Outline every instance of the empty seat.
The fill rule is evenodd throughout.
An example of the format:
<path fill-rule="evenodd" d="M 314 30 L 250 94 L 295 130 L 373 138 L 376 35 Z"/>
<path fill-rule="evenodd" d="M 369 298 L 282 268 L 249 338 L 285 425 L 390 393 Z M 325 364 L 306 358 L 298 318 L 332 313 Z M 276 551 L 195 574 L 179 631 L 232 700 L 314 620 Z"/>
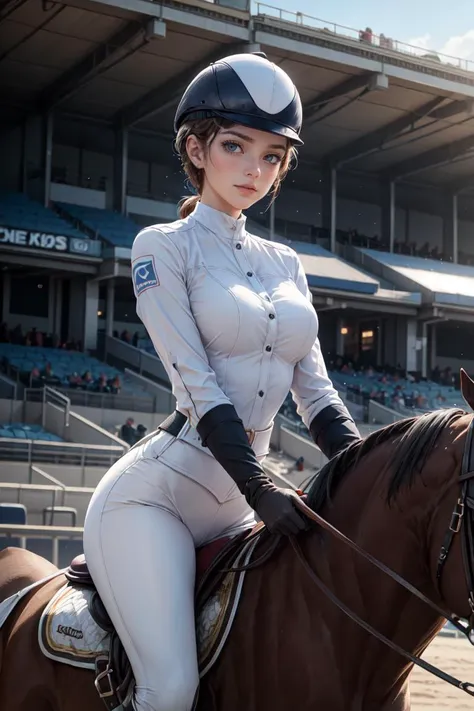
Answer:
<path fill-rule="evenodd" d="M 25 525 L 27 521 L 27 511 L 25 506 L 21 504 L 7 503 L 0 503 L 0 523 L 5 524 Z"/>

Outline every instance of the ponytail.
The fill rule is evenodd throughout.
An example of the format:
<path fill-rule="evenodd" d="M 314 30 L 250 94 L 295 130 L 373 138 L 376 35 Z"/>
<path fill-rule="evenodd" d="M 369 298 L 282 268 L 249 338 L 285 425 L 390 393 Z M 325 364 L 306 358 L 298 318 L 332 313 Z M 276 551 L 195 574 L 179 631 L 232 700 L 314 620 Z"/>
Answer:
<path fill-rule="evenodd" d="M 196 206 L 200 199 L 200 195 L 196 195 L 186 198 L 184 198 L 179 202 L 178 207 L 178 214 L 180 219 L 183 219 L 189 216 L 194 210 Z"/>

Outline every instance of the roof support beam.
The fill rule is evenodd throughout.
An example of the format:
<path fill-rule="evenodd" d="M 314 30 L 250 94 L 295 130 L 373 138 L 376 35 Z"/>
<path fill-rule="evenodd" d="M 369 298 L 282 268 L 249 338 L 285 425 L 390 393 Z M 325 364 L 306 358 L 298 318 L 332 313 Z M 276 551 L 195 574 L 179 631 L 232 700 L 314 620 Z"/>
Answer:
<path fill-rule="evenodd" d="M 332 101 L 339 98 L 344 97 L 356 90 L 361 89 L 368 86 L 374 74 L 371 72 L 353 75 L 335 86 L 321 93 L 314 99 L 306 103 L 303 107 L 303 116 L 305 122 L 312 118 Z"/>
<path fill-rule="evenodd" d="M 139 122 L 164 111 L 177 104 L 186 87 L 200 71 L 219 59 L 238 50 L 240 44 L 227 44 L 214 49 L 197 64 L 184 70 L 177 76 L 173 77 L 160 86 L 153 89 L 133 103 L 116 113 L 113 119 L 115 124 L 125 127 L 130 127 Z"/>
<path fill-rule="evenodd" d="M 153 38 L 158 36 L 165 37 L 166 24 L 151 18 L 146 25 L 134 21 L 128 23 L 106 41 L 100 45 L 73 67 L 65 72 L 50 86 L 46 88 L 40 97 L 38 108 L 42 111 L 48 111 L 78 92 L 96 76 L 104 71 L 113 64 L 117 63 L 127 56 L 136 51 L 144 44 Z"/>
<path fill-rule="evenodd" d="M 380 149 L 388 141 L 398 137 L 401 133 L 407 129 L 412 128 L 420 121 L 426 118 L 433 118 L 433 110 L 446 100 L 444 97 L 436 97 L 418 108 L 414 111 L 406 114 L 396 119 L 383 127 L 361 137 L 334 152 L 328 156 L 328 161 L 336 167 L 339 167 Z"/>
<path fill-rule="evenodd" d="M 402 161 L 383 173 L 383 177 L 389 180 L 397 180 L 449 162 L 474 149 L 474 136 L 468 136 L 452 143 L 427 151 L 416 158 L 412 158 Z"/>
<path fill-rule="evenodd" d="M 472 113 L 474 105 L 473 99 L 468 99 L 466 100 L 457 100 L 439 108 L 430 114 L 430 118 L 437 120 L 443 120 L 448 119 L 463 113 Z"/>

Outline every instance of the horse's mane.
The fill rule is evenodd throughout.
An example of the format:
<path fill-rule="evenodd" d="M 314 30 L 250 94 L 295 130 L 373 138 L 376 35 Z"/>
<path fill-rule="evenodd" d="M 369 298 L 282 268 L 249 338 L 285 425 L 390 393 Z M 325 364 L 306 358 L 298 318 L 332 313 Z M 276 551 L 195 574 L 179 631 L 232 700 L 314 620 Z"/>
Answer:
<path fill-rule="evenodd" d="M 331 496 L 348 471 L 359 463 L 362 458 L 379 446 L 399 436 L 400 438 L 396 448 L 384 465 L 383 471 L 392 471 L 388 489 L 387 502 L 389 506 L 404 485 L 411 486 L 424 465 L 438 439 L 445 428 L 467 413 L 457 408 L 434 411 L 421 416 L 403 419 L 373 432 L 365 439 L 351 444 L 327 463 L 315 476 L 308 493 L 308 504 L 314 511 L 320 511 L 326 503 L 331 503 Z"/>

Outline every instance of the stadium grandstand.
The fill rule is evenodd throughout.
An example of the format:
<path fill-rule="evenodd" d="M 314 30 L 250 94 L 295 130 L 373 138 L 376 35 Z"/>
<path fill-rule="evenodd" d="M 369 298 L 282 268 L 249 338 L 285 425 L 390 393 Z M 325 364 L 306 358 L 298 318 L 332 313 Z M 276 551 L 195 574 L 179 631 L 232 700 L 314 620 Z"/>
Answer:
<path fill-rule="evenodd" d="M 93 1 L 50 3 L 0 1 L 1 77 L 0 147 L 0 548 L 15 541 L 64 565 L 81 547 L 82 525 L 89 498 L 104 472 L 145 432 L 153 429 L 175 408 L 168 377 L 136 313 L 130 275 L 130 248 L 140 227 L 176 219 L 178 201 L 188 190 L 172 147 L 172 119 L 180 94 L 197 71 L 225 54 L 260 50 L 286 69 L 301 91 L 305 118 L 298 170 L 289 174 L 275 203 L 256 205 L 248 214 L 248 229 L 262 237 L 290 244 L 300 254 L 320 321 L 320 338 L 331 376 L 364 432 L 406 415 L 461 404 L 458 375 L 460 365 L 474 373 L 474 157 L 474 65 L 467 60 L 430 53 L 396 40 L 304 15 L 289 3 L 287 11 L 247 0 L 165 0 Z M 299 421 L 289 395 L 276 421 L 267 469 L 278 480 L 299 486 L 324 460 Z"/>

